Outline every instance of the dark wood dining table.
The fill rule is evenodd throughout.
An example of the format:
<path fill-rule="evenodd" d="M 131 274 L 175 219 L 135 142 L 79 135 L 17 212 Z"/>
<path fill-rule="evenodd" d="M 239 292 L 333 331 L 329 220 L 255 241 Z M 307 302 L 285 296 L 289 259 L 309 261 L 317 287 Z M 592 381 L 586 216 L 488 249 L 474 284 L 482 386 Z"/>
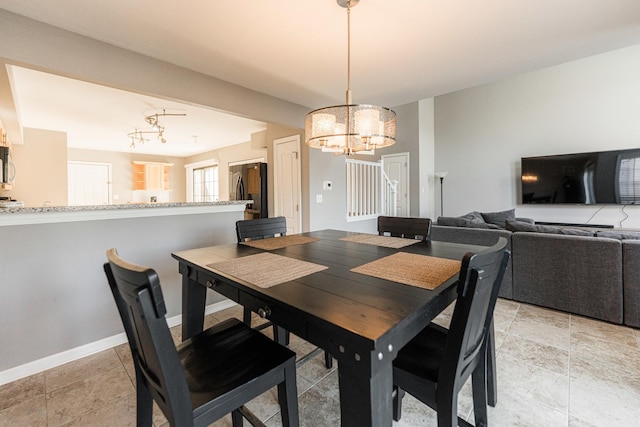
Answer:
<path fill-rule="evenodd" d="M 323 270 L 267 288 L 260 287 L 208 266 L 214 263 L 262 253 L 264 250 L 241 244 L 230 244 L 175 252 L 171 255 L 179 262 L 179 271 L 182 276 L 182 332 L 184 340 L 202 331 L 207 290 L 211 289 L 248 308 L 303 339 L 327 351 L 338 361 L 341 421 L 341 426 L 392 426 L 392 363 L 398 351 L 456 298 L 457 273 L 432 291 L 421 288 L 350 271 L 354 268 L 400 252 L 457 260 L 461 260 L 466 252 L 480 250 L 484 247 L 443 242 L 420 242 L 398 249 L 343 240 L 358 233 L 333 230 L 322 230 L 300 234 L 318 240 L 268 251 L 275 254 L 328 267 Z"/>

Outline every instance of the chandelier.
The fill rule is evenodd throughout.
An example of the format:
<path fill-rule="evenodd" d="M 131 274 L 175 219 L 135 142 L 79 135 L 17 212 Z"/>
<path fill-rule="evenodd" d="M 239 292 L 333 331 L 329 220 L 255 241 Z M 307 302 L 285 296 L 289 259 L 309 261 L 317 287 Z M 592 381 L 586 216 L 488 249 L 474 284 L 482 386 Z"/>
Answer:
<path fill-rule="evenodd" d="M 159 120 L 160 117 L 173 116 L 186 116 L 186 113 L 171 112 L 167 112 L 166 109 L 162 109 L 162 112 L 158 112 L 151 114 L 145 116 L 145 121 L 151 126 L 152 130 L 144 130 L 136 129 L 126 135 L 131 139 L 130 148 L 135 148 L 135 143 L 143 144 L 151 140 L 145 136 L 149 135 L 154 136 L 163 144 L 167 142 L 164 136 L 165 127 Z"/>
<path fill-rule="evenodd" d="M 318 148 L 325 152 L 349 155 L 357 153 L 364 154 L 373 154 L 375 149 L 391 146 L 395 143 L 396 131 L 396 113 L 389 108 L 365 104 L 352 104 L 350 85 L 350 11 L 352 7 L 358 4 L 359 0 L 337 0 L 338 5 L 347 9 L 347 33 L 348 37 L 347 56 L 347 79 L 346 104 L 321 108 L 308 113 L 305 120 L 305 134 L 306 144 L 313 148 Z"/>

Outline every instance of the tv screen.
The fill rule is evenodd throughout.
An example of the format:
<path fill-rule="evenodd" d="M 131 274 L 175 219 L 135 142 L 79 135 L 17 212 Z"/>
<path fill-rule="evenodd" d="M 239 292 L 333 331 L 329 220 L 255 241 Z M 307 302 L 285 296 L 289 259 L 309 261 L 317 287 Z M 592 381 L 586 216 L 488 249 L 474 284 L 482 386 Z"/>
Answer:
<path fill-rule="evenodd" d="M 640 204 L 640 149 L 621 150 L 521 158 L 522 204 Z"/>

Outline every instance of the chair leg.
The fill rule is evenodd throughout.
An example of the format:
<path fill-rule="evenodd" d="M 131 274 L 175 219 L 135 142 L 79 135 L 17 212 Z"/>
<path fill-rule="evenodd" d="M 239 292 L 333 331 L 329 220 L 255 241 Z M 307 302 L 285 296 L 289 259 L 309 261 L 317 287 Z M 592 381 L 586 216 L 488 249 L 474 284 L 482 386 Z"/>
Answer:
<path fill-rule="evenodd" d="M 472 390 L 474 410 L 475 424 L 476 427 L 487 426 L 488 422 L 487 405 L 487 371 L 485 367 L 485 363 L 480 363 L 474 370 L 472 374 Z"/>
<path fill-rule="evenodd" d="M 231 415 L 232 415 L 232 426 L 235 427 L 243 427 L 244 421 L 243 422 L 243 417 L 240 411 L 238 410 L 234 410 Z"/>
<path fill-rule="evenodd" d="M 398 387 L 394 387 L 393 404 L 392 412 L 393 416 L 393 420 L 397 422 L 401 419 L 402 400 L 406 392 L 402 389 Z"/>
<path fill-rule="evenodd" d="M 452 385 L 439 384 L 438 387 L 436 399 L 437 407 L 437 413 L 438 427 L 457 427 L 458 425 L 457 407 L 458 401 L 458 393 L 454 391 L 453 383 Z"/>
<path fill-rule="evenodd" d="M 490 406 L 495 407 L 497 403 L 497 372 L 496 365 L 495 342 L 495 336 L 493 323 L 492 319 L 487 339 L 486 369 L 487 369 L 486 375 L 487 379 L 487 401 Z"/>
<path fill-rule="evenodd" d="M 134 362 L 135 366 L 136 384 L 136 425 L 142 427 L 152 427 L 153 411 L 153 398 L 148 387 L 144 382 L 145 380 L 136 362 Z"/>
<path fill-rule="evenodd" d="M 296 369 L 295 362 L 292 358 L 286 365 L 284 369 L 284 381 L 277 386 L 278 396 L 283 427 L 299 427 L 298 401 L 297 397 L 296 374 Z"/>

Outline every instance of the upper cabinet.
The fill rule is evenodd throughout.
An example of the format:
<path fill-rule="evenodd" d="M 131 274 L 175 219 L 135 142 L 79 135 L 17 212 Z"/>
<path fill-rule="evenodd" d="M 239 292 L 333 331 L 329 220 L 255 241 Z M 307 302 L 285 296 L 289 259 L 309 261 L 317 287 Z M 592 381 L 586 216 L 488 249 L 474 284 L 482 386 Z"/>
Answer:
<path fill-rule="evenodd" d="M 133 190 L 162 191 L 170 190 L 169 182 L 170 172 L 170 167 L 174 164 L 170 163 L 164 163 L 144 162 L 134 161 L 132 164 L 132 186 Z"/>

